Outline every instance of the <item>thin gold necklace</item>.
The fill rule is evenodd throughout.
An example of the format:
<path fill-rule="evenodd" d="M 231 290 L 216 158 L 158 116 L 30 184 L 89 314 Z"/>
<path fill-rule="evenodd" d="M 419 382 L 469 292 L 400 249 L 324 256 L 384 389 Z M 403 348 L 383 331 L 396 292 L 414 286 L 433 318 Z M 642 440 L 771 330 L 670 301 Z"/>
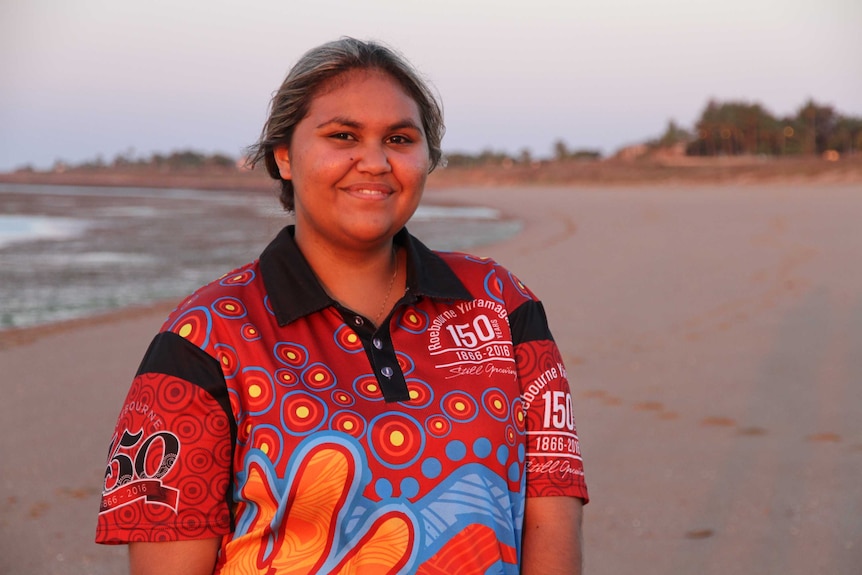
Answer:
<path fill-rule="evenodd" d="M 380 325 L 380 321 L 385 313 L 387 305 L 391 296 L 392 291 L 396 277 L 397 277 L 398 269 L 397 250 L 393 247 L 392 253 L 395 264 L 393 274 L 390 280 L 385 298 L 382 303 L 381 307 L 374 320 L 375 325 Z"/>

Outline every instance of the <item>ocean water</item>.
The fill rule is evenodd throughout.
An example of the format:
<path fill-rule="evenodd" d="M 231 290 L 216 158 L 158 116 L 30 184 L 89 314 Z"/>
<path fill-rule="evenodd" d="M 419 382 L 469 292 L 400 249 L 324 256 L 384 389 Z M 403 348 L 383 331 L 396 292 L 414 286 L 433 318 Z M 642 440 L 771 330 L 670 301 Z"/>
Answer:
<path fill-rule="evenodd" d="M 74 186 L 40 186 L 0 184 L 0 329 L 26 327 L 97 314 L 125 307 L 181 298 L 198 287 L 258 257 L 259 253 L 282 227 L 292 221 L 273 196 L 259 193 L 137 188 L 93 188 Z M 519 232 L 520 222 L 503 219 L 495 210 L 485 207 L 421 206 L 407 227 L 433 249 L 462 251 Z"/>

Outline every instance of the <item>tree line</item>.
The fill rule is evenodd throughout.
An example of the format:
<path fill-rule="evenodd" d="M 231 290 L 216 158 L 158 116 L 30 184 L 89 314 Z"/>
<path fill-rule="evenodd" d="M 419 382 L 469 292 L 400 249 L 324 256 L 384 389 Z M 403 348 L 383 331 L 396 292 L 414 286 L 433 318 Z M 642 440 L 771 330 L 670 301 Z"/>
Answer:
<path fill-rule="evenodd" d="M 685 154 L 693 156 L 767 155 L 771 156 L 836 154 L 843 155 L 862 151 L 862 118 L 842 115 L 832 107 L 810 100 L 798 109 L 795 115 L 776 117 L 758 103 L 751 103 L 735 101 L 719 102 L 711 99 L 706 106 L 691 132 L 681 128 L 671 121 L 665 133 L 659 138 L 650 142 L 651 147 L 670 147 L 676 145 L 685 145 Z"/>

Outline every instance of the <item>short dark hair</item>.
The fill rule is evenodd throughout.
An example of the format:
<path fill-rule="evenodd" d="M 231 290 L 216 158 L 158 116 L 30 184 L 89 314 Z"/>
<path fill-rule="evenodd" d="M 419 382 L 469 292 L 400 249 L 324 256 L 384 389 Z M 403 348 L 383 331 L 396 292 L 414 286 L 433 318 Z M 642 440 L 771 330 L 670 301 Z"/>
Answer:
<path fill-rule="evenodd" d="M 391 48 L 376 42 L 346 37 L 314 48 L 304 54 L 292 68 L 271 101 L 269 115 L 258 141 L 247 149 L 247 164 L 252 168 L 263 160 L 269 176 L 281 183 L 280 200 L 286 211 L 294 211 L 294 191 L 292 181 L 282 179 L 274 155 L 274 148 L 290 142 L 296 126 L 307 114 L 313 99 L 328 82 L 345 73 L 354 70 L 378 70 L 387 74 L 397 81 L 418 106 L 428 145 L 431 172 L 439 163 L 442 156 L 441 143 L 445 129 L 441 104 L 429 85 L 406 59 Z"/>

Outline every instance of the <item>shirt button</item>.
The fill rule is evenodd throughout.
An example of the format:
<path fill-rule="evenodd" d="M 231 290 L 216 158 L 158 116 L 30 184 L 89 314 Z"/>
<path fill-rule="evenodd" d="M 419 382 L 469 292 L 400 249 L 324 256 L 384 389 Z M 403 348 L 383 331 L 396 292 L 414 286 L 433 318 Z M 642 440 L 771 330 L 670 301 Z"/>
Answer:
<path fill-rule="evenodd" d="M 382 341 L 378 338 L 374 338 L 372 341 L 374 347 L 379 350 L 383 347 Z"/>
<path fill-rule="evenodd" d="M 359 316 L 355 316 L 353 321 L 356 326 L 362 326 L 364 322 L 363 319 Z"/>
<path fill-rule="evenodd" d="M 381 372 L 383 376 L 387 378 L 391 378 L 393 374 L 394 373 L 392 368 L 387 366 L 387 367 L 382 368 Z"/>

